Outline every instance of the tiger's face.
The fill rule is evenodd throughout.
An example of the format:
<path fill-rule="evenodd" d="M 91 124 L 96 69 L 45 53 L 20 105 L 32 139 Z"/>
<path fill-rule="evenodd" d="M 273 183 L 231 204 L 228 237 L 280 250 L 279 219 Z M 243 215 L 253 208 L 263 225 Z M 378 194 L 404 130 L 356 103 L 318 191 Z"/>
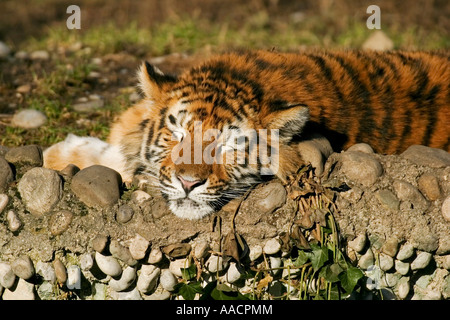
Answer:
<path fill-rule="evenodd" d="M 277 116 L 263 111 L 263 106 L 242 82 L 239 86 L 226 76 L 226 72 L 216 75 L 197 69 L 176 79 L 165 76 L 156 68 L 146 63 L 141 68 L 139 73 L 141 88 L 147 97 L 137 107 L 140 111 L 132 115 L 139 118 L 138 128 L 131 130 L 133 126 L 126 122 L 126 115 L 122 116 L 123 127 L 129 127 L 121 142 L 123 149 L 128 154 L 135 174 L 149 175 L 151 184 L 157 187 L 168 202 L 170 210 L 180 218 L 199 219 L 219 209 L 230 200 L 243 194 L 253 185 L 271 176 L 281 176 L 294 166 L 298 166 L 298 154 L 288 145 L 288 141 L 307 120 L 307 111 L 304 106 L 288 108 Z M 138 148 L 129 147 L 139 141 Z"/>

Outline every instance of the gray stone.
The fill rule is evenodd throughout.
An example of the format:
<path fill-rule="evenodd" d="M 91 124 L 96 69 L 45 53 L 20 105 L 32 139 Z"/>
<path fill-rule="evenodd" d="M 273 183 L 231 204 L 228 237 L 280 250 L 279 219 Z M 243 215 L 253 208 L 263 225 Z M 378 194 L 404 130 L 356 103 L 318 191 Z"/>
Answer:
<path fill-rule="evenodd" d="M 10 184 L 14 181 L 14 177 L 13 172 L 10 166 L 6 160 L 2 157 L 0 157 L 0 192 L 5 192 L 8 188 Z"/>
<path fill-rule="evenodd" d="M 33 60 L 48 60 L 50 57 L 50 55 L 48 51 L 42 50 L 37 50 L 30 53 L 30 59 Z"/>
<path fill-rule="evenodd" d="M 200 241 L 196 243 L 195 242 L 194 251 L 194 255 L 197 259 L 201 259 L 206 257 L 209 253 L 210 247 L 208 242 L 204 241 Z"/>
<path fill-rule="evenodd" d="M 369 145 L 365 143 L 357 143 L 348 148 L 347 151 L 356 152 L 356 151 L 365 153 L 369 154 L 373 154 L 374 152 L 373 148 Z"/>
<path fill-rule="evenodd" d="M 8 45 L 7 46 L 4 42 L 0 41 L 0 58 L 4 58 L 8 57 L 11 52 L 11 50 Z"/>
<path fill-rule="evenodd" d="M 82 113 L 87 113 L 95 111 L 103 107 L 104 105 L 104 101 L 100 99 L 97 99 L 89 101 L 75 104 L 72 106 L 75 111 Z"/>
<path fill-rule="evenodd" d="M 409 277 L 403 277 L 398 281 L 396 290 L 397 292 L 397 296 L 398 298 L 403 300 L 404 299 L 407 297 L 410 291 L 410 284 Z"/>
<path fill-rule="evenodd" d="M 27 129 L 33 129 L 38 128 L 44 125 L 47 121 L 47 116 L 42 112 L 38 110 L 30 109 L 24 109 L 15 114 L 11 120 L 11 126 Z"/>
<path fill-rule="evenodd" d="M 5 194 L 0 194 L 0 213 L 2 213 L 4 209 L 5 209 L 8 204 L 9 200 L 9 197 Z"/>
<path fill-rule="evenodd" d="M 129 249 L 123 246 L 116 240 L 112 240 L 110 244 L 109 249 L 112 255 L 118 259 L 119 259 L 125 263 L 130 266 L 133 266 L 137 264 L 137 262 L 132 256 Z"/>
<path fill-rule="evenodd" d="M 383 252 L 391 257 L 395 257 L 398 251 L 399 247 L 399 243 L 397 238 L 394 238 L 392 237 L 388 239 L 387 240 L 383 245 L 381 249 L 382 251 Z"/>
<path fill-rule="evenodd" d="M 33 263 L 29 256 L 20 256 L 20 257 L 14 260 L 11 264 L 12 271 L 19 277 L 25 280 L 27 280 L 31 278 L 35 273 L 35 271 Z"/>
<path fill-rule="evenodd" d="M 341 162 L 342 166 L 341 169 L 345 176 L 349 179 L 366 187 L 372 186 L 383 173 L 383 169 L 379 161 L 375 159 L 372 155 L 360 152 L 349 152 L 347 151 L 340 155 Z"/>
<path fill-rule="evenodd" d="M 236 265 L 236 263 L 232 262 L 229 267 L 224 277 L 224 280 L 229 283 L 233 283 L 240 279 L 242 274 L 239 270 Z M 272 264 L 271 266 L 273 267 Z"/>
<path fill-rule="evenodd" d="M 439 199 L 441 195 L 441 192 L 439 184 L 437 177 L 432 174 L 426 173 L 424 173 L 418 180 L 418 187 L 422 194 L 424 194 L 427 199 L 433 201 Z"/>
<path fill-rule="evenodd" d="M 0 286 L 4 287 L 5 288 L 10 288 L 14 285 L 16 277 L 16 276 L 11 267 L 9 263 L 4 262 L 0 262 Z"/>
<path fill-rule="evenodd" d="M 249 256 L 250 260 L 253 261 L 257 260 L 258 258 L 262 256 L 263 250 L 263 248 L 259 245 L 254 245 L 250 247 L 250 251 Z"/>
<path fill-rule="evenodd" d="M 383 31 L 379 30 L 375 30 L 366 41 L 362 44 L 362 48 L 365 50 L 388 51 L 394 49 L 394 43 Z"/>
<path fill-rule="evenodd" d="M 145 256 L 150 244 L 149 241 L 142 236 L 138 234 L 136 234 L 136 235 L 132 240 L 130 244 L 129 249 L 131 255 L 134 259 L 139 260 L 143 259 Z"/>
<path fill-rule="evenodd" d="M 22 222 L 21 221 L 15 212 L 16 211 L 10 210 L 9 210 L 6 215 L 6 219 L 8 224 L 8 229 L 13 232 L 14 232 L 18 231 L 21 227 L 22 226 Z"/>
<path fill-rule="evenodd" d="M 394 265 L 394 261 L 392 257 L 386 254 L 382 253 L 379 256 L 379 265 L 381 270 L 386 271 L 391 270 Z"/>
<path fill-rule="evenodd" d="M 140 274 L 138 278 L 137 285 L 138 290 L 143 293 L 146 294 L 153 291 L 156 288 L 158 279 L 161 273 L 161 269 L 153 265 L 142 265 L 141 267 Z M 172 276 L 173 277 L 169 270 L 166 269 Z"/>
<path fill-rule="evenodd" d="M 387 190 L 380 190 L 375 193 L 376 197 L 379 201 L 386 209 L 397 210 L 399 209 L 400 203 L 393 193 L 391 191 Z"/>
<path fill-rule="evenodd" d="M 120 174 L 114 170 L 100 165 L 93 165 L 80 171 L 72 178 L 71 189 L 78 198 L 87 205 L 91 207 L 104 207 L 111 206 L 117 202 L 120 197 L 120 186 L 122 182 Z"/>
<path fill-rule="evenodd" d="M 158 263 L 162 260 L 163 256 L 163 254 L 159 247 L 153 247 L 150 252 L 147 263 L 148 262 L 150 264 L 154 264 Z"/>
<path fill-rule="evenodd" d="M 402 275 L 406 275 L 409 271 L 410 269 L 410 264 L 405 262 L 403 262 L 399 260 L 395 260 L 395 269 L 398 273 Z"/>
<path fill-rule="evenodd" d="M 130 291 L 117 292 L 115 296 L 115 299 L 118 300 L 142 300 L 142 298 L 137 288 L 135 288 Z"/>
<path fill-rule="evenodd" d="M 326 160 L 333 151 L 333 150 L 328 140 L 324 137 L 319 135 L 314 135 L 316 136 L 307 137 L 302 140 L 297 146 L 297 150 L 298 150 L 303 160 L 306 164 L 310 163 L 315 170 L 315 174 L 319 175 L 323 174 L 324 164 Z"/>
<path fill-rule="evenodd" d="M 49 221 L 49 229 L 52 234 L 56 236 L 61 234 L 68 229 L 73 219 L 73 215 L 70 211 L 64 210 L 56 212 L 52 215 Z"/>
<path fill-rule="evenodd" d="M 82 270 L 86 271 L 90 270 L 93 266 L 94 265 L 94 261 L 93 257 L 91 253 L 85 253 L 80 256 L 80 266 Z"/>
<path fill-rule="evenodd" d="M 264 246 L 263 251 L 264 253 L 269 254 L 274 254 L 278 253 L 281 249 L 281 245 L 279 240 L 276 238 L 271 238 L 273 239 L 269 239 Z"/>
<path fill-rule="evenodd" d="M 359 253 L 363 251 L 365 247 L 367 242 L 367 238 L 366 233 L 365 233 L 358 235 L 356 238 L 348 242 L 348 247 Z"/>
<path fill-rule="evenodd" d="M 402 157 L 409 160 L 418 165 L 431 167 L 434 168 L 440 168 L 450 166 L 450 154 L 444 150 L 420 145 L 413 145 L 401 154 Z"/>
<path fill-rule="evenodd" d="M 100 253 L 102 253 L 105 249 L 108 242 L 108 237 L 107 237 L 103 235 L 97 235 L 92 241 L 92 248 L 96 251 Z"/>
<path fill-rule="evenodd" d="M 76 265 L 70 265 L 67 269 L 67 278 L 66 285 L 69 290 L 77 289 L 81 289 L 81 272 L 80 268 Z"/>
<path fill-rule="evenodd" d="M 410 241 L 414 244 L 415 248 L 424 251 L 430 252 L 434 252 L 438 248 L 439 244 L 439 239 L 437 235 L 431 230 L 430 226 L 417 224 L 411 231 L 411 236 Z"/>
<path fill-rule="evenodd" d="M 361 256 L 358 262 L 358 266 L 362 269 L 367 270 L 370 266 L 374 265 L 375 261 L 373 253 L 371 249 L 369 248 L 364 255 Z"/>
<path fill-rule="evenodd" d="M 282 184 L 278 182 L 273 182 L 266 185 L 259 189 L 257 193 L 252 193 L 252 198 L 258 198 L 256 199 L 251 199 L 254 200 L 255 210 L 266 214 L 270 214 L 276 209 L 280 207 L 285 203 L 286 199 L 286 191 Z"/>
<path fill-rule="evenodd" d="M 411 264 L 411 270 L 416 270 L 425 268 L 430 262 L 432 258 L 432 254 L 427 252 L 420 252 Z"/>
<path fill-rule="evenodd" d="M 401 261 L 406 260 L 411 257 L 412 257 L 413 253 L 414 255 L 415 249 L 413 245 L 409 243 L 404 243 L 400 248 L 396 258 Z"/>
<path fill-rule="evenodd" d="M 117 279 L 112 279 L 109 281 L 109 285 L 111 289 L 117 292 L 120 292 L 125 290 L 129 288 L 135 280 L 136 278 L 136 271 L 134 267 L 128 266 L 122 273 L 120 279 L 116 280 Z"/>
<path fill-rule="evenodd" d="M 29 145 L 25 146 L 12 148 L 5 154 L 5 158 L 8 162 L 12 163 L 17 166 L 22 166 L 24 165 L 34 167 L 41 167 L 43 164 L 43 159 L 42 150 L 39 146 L 33 145 Z"/>
<path fill-rule="evenodd" d="M 441 236 L 441 238 L 439 240 L 439 246 L 437 250 L 436 249 L 436 254 L 440 255 L 444 255 L 450 253 L 450 235 L 445 235 L 447 236 Z"/>
<path fill-rule="evenodd" d="M 407 182 L 399 180 L 395 180 L 393 184 L 394 189 L 399 199 L 403 201 L 408 201 L 412 203 L 414 207 L 422 211 L 424 211 L 428 208 L 429 204 L 427 200 L 423 196 L 416 187 Z"/>
<path fill-rule="evenodd" d="M 56 274 L 54 269 L 51 264 L 52 263 L 45 263 L 41 261 L 36 262 L 36 274 L 39 274 L 44 280 L 49 282 L 50 283 L 55 283 L 56 281 Z"/>
<path fill-rule="evenodd" d="M 450 222 L 450 195 L 448 196 L 447 196 L 443 202 L 441 210 L 443 216 L 446 221 Z"/>
<path fill-rule="evenodd" d="M 228 262 L 224 260 L 221 256 L 213 255 L 211 255 L 209 259 L 206 261 L 205 265 L 209 272 L 213 273 L 220 272 L 224 270 L 225 270 L 228 265 Z"/>
<path fill-rule="evenodd" d="M 159 280 L 162 287 L 166 290 L 170 292 L 175 290 L 175 286 L 179 283 L 178 282 L 176 278 L 169 269 L 164 269 L 162 270 L 161 271 L 160 280 Z"/>
<path fill-rule="evenodd" d="M 104 274 L 109 275 L 113 277 L 117 277 L 121 275 L 122 271 L 122 269 L 120 265 L 116 259 L 112 256 L 105 256 L 101 254 L 97 251 L 95 254 L 95 260 L 99 268 Z"/>
<path fill-rule="evenodd" d="M 133 208 L 126 204 L 119 206 L 116 216 L 116 221 L 120 223 L 126 223 L 131 220 L 134 214 L 134 212 Z"/>
<path fill-rule="evenodd" d="M 2 297 L 3 300 L 35 300 L 35 293 L 34 286 L 33 284 L 28 282 L 21 278 L 20 278 L 16 286 L 12 292 L 10 289 L 6 289 Z"/>
<path fill-rule="evenodd" d="M 40 216 L 52 210 L 62 197 L 63 193 L 62 186 L 62 181 L 58 174 L 54 170 L 38 167 L 36 167 L 26 172 L 18 184 L 18 189 L 28 211 L 35 216 Z"/>
<path fill-rule="evenodd" d="M 190 259 L 182 258 L 184 259 L 179 259 L 173 260 L 170 262 L 169 269 L 174 275 L 178 277 L 182 277 L 182 273 L 181 269 L 189 268 L 191 264 L 191 259 Z"/>

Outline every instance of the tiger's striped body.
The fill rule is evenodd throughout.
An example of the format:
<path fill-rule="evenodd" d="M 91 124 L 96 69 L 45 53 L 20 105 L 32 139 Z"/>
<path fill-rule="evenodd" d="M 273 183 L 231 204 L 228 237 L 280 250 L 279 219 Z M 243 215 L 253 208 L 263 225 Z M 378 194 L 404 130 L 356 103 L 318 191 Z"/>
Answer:
<path fill-rule="evenodd" d="M 179 143 L 194 136 L 194 124 L 199 122 L 202 133 L 212 128 L 228 138 L 224 132 L 240 134 L 249 130 L 266 129 L 279 132 L 277 171 L 272 173 L 282 179 L 294 171 L 304 162 L 297 147 L 308 132 L 320 132 L 328 138 L 336 152 L 358 142 L 368 143 L 378 153 L 400 153 L 412 144 L 422 144 L 450 151 L 450 83 L 449 52 L 389 52 L 385 53 L 356 51 L 322 52 L 308 52 L 301 54 L 286 54 L 258 51 L 230 53 L 218 56 L 184 73 L 178 78 L 168 77 L 146 63 L 140 70 L 140 85 L 147 98 L 125 112 L 112 127 L 109 142 L 112 146 L 120 146 L 123 161 L 118 167 L 127 166 L 121 173 L 127 179 L 136 174 L 145 174 L 152 177 L 168 201 L 172 212 L 181 217 L 200 218 L 212 212 L 262 179 L 261 174 L 262 160 L 255 163 L 210 163 L 194 161 L 175 163 L 171 153 Z M 77 156 L 75 151 L 63 142 L 47 150 L 44 155 L 45 165 L 59 170 Z M 259 150 L 247 142 L 243 150 L 246 159 Z M 210 141 L 203 141 L 190 146 L 206 150 Z M 84 168 L 87 163 L 76 164 Z M 269 138 L 269 147 L 274 142 Z M 190 160 L 195 160 L 193 151 Z"/>

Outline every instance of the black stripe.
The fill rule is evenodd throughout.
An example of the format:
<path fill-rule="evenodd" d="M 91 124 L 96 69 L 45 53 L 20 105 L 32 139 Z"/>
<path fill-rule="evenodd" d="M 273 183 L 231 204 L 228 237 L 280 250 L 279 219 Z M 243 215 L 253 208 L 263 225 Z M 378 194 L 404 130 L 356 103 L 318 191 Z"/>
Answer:
<path fill-rule="evenodd" d="M 435 103 L 435 96 L 439 93 L 440 89 L 440 85 L 434 85 L 425 97 L 425 101 L 428 106 L 428 122 L 426 128 L 425 134 L 422 141 L 422 145 L 429 145 L 432 137 L 436 128 L 436 124 L 438 120 L 438 115 L 437 115 L 439 107 Z"/>
<path fill-rule="evenodd" d="M 406 137 L 410 135 L 411 134 L 411 130 L 412 116 L 413 115 L 411 110 L 407 110 L 405 114 L 404 125 L 402 133 L 401 133 L 399 145 L 397 147 L 397 152 L 395 153 L 401 153 L 399 152 L 405 149 L 405 143 Z"/>

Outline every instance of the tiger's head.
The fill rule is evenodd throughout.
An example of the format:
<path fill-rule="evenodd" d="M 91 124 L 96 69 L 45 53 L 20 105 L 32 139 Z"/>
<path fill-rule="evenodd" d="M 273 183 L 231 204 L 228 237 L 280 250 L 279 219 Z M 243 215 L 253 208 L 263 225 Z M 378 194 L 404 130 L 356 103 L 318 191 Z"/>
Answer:
<path fill-rule="evenodd" d="M 143 64 L 138 73 L 140 87 L 145 97 L 139 104 L 125 112 L 113 127 L 110 139 L 114 143 L 119 143 L 135 174 L 148 175 L 150 183 L 160 189 L 172 212 L 182 218 L 199 219 L 219 209 L 230 200 L 241 195 L 253 185 L 271 176 L 283 178 L 290 172 L 295 171 L 301 160 L 296 149 L 289 144 L 293 136 L 299 133 L 308 119 L 308 110 L 305 106 L 276 99 L 270 92 L 265 92 L 258 82 L 267 80 L 255 78 L 250 69 L 234 69 L 232 61 L 228 61 L 215 60 L 188 71 L 177 78 L 165 75 L 157 68 L 147 63 Z"/>

